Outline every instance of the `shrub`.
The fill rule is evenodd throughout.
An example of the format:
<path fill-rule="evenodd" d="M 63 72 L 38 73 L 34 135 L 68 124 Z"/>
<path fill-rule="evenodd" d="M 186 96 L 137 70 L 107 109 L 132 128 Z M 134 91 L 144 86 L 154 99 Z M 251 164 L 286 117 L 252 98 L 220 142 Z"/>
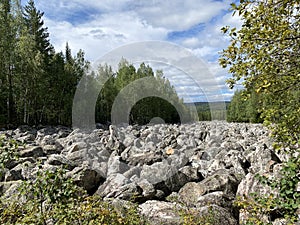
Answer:
<path fill-rule="evenodd" d="M 283 168 L 280 170 L 280 174 L 279 179 L 271 178 L 267 178 L 263 176 L 258 175 L 256 176 L 262 184 L 267 185 L 274 189 L 278 191 L 278 196 L 274 197 L 273 194 L 263 195 L 259 195 L 256 193 L 251 193 L 251 196 L 246 196 L 237 198 L 235 202 L 236 206 L 248 213 L 248 224 L 265 224 L 265 215 L 270 223 L 272 217 L 285 218 L 288 224 L 294 224 L 298 219 L 298 210 L 300 210 L 300 192 L 296 190 L 298 185 L 300 181 L 300 157 L 291 157 L 287 162 L 283 164 Z"/>
<path fill-rule="evenodd" d="M 0 136 L 0 181 L 6 167 L 13 161 L 14 161 L 18 160 L 18 156 L 17 151 L 20 143 L 12 139 L 9 139 L 4 136 Z"/>
<path fill-rule="evenodd" d="M 120 208 L 116 208 L 111 204 L 102 200 L 99 196 L 88 196 L 85 191 L 75 185 L 72 179 L 66 177 L 66 170 L 59 168 L 53 171 L 40 168 L 36 174 L 35 179 L 25 181 L 21 184 L 17 198 L 6 199 L 2 198 L 0 202 L 0 224 L 39 224 L 43 225 L 50 224 L 67 224 L 90 225 L 113 224 L 111 225 L 126 224 L 130 225 L 139 224 L 147 224 L 137 213 L 137 205 L 129 203 L 128 207 L 123 206 Z"/>

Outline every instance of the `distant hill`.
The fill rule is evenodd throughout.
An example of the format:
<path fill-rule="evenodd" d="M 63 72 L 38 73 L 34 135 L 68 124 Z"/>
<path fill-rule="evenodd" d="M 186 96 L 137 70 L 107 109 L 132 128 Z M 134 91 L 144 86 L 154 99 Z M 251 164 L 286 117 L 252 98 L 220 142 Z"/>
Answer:
<path fill-rule="evenodd" d="M 225 102 L 199 102 L 189 103 L 185 103 L 186 106 L 189 107 L 195 106 L 198 113 L 198 117 L 200 121 L 209 121 L 213 119 L 214 120 L 226 120 L 226 112 L 230 103 L 230 101 L 225 101 Z M 224 103 L 225 103 L 225 111 L 224 108 Z"/>

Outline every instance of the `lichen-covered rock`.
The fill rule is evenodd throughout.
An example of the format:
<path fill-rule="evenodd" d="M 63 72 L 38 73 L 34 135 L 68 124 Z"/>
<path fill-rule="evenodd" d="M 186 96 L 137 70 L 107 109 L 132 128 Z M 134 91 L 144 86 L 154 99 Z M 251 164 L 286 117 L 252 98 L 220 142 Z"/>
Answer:
<path fill-rule="evenodd" d="M 118 193 L 119 189 L 128 184 L 132 182 L 122 174 L 114 174 L 108 177 L 107 177 L 106 181 L 101 185 L 100 186 L 96 192 L 96 194 L 101 196 L 102 197 L 106 197 L 110 198 L 115 197 L 116 194 Z"/>
<path fill-rule="evenodd" d="M 256 178 L 254 174 L 248 173 L 239 184 L 237 189 L 236 196 L 250 196 L 250 193 L 256 193 L 262 195 L 270 194 L 271 193 L 275 194 L 276 192 L 270 187 L 266 185 L 261 184 L 258 179 L 259 178 Z M 266 175 L 267 177 L 267 174 Z"/>
<path fill-rule="evenodd" d="M 229 210 L 224 208 L 217 205 L 212 204 L 210 205 L 205 206 L 198 208 L 197 207 L 197 212 L 196 217 L 200 218 L 198 220 L 198 221 L 202 221 L 202 224 L 209 223 L 207 224 L 218 225 L 220 224 L 225 225 L 237 225 L 239 224 L 237 220 L 233 217 L 233 213 Z"/>
<path fill-rule="evenodd" d="M 18 190 L 21 184 L 21 181 L 19 180 L 17 181 L 12 181 L 4 182 L 0 182 L 0 196 L 3 196 L 4 200 L 5 198 L 7 199 L 14 198 L 18 198 L 17 194 L 19 193 L 19 190 Z"/>
<path fill-rule="evenodd" d="M 163 224 L 173 225 L 177 225 L 182 224 L 181 218 L 180 216 L 180 212 L 183 208 L 181 205 L 174 203 L 160 201 L 154 200 L 149 200 L 139 206 L 139 210 L 142 216 L 144 216 L 148 222 L 152 225 Z"/>
<path fill-rule="evenodd" d="M 23 169 L 21 164 L 18 165 L 12 169 L 7 171 L 5 174 L 5 176 L 4 181 L 6 182 L 13 181 L 22 180 L 24 179 L 22 175 L 22 169 Z"/>
<path fill-rule="evenodd" d="M 43 151 L 42 147 L 38 146 L 31 146 L 25 149 L 20 151 L 19 155 L 21 156 L 19 157 L 40 157 L 45 155 L 44 151 Z"/>
<path fill-rule="evenodd" d="M 206 191 L 206 187 L 204 186 L 200 183 L 192 182 L 190 182 L 186 184 L 178 191 L 180 203 L 181 202 L 188 206 L 195 206 L 197 203 L 199 198 L 204 195 Z"/>
<path fill-rule="evenodd" d="M 70 160 L 68 160 L 65 156 L 57 154 L 52 154 L 54 155 L 50 155 L 47 160 L 46 163 L 47 164 L 55 166 L 64 166 L 66 169 L 71 170 L 75 168 L 76 167 L 74 163 Z"/>
<path fill-rule="evenodd" d="M 199 197 L 198 198 L 196 204 L 196 206 L 197 208 L 213 204 L 213 205 L 217 205 L 222 207 L 231 209 L 233 208 L 232 204 L 232 200 L 234 200 L 234 196 L 231 196 L 226 194 L 222 191 L 214 191 L 216 192 L 212 192 Z"/>

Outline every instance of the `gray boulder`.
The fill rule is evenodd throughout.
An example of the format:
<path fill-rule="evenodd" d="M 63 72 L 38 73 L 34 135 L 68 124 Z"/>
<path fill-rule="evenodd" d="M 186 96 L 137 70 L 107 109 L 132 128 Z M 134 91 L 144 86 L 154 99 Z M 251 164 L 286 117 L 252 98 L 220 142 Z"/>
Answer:
<path fill-rule="evenodd" d="M 25 149 L 20 151 L 19 154 L 20 157 L 38 157 L 45 156 L 45 154 L 43 150 L 40 146 L 29 146 L 29 147 Z"/>
<path fill-rule="evenodd" d="M 184 208 L 180 205 L 175 203 L 159 201 L 155 200 L 150 200 L 140 205 L 139 206 L 139 210 L 141 215 L 145 217 L 149 224 L 154 225 L 160 224 L 177 225 L 182 224 L 180 215 L 180 211 Z"/>
<path fill-rule="evenodd" d="M 87 167 L 77 167 L 71 171 L 66 174 L 73 179 L 76 184 L 86 190 L 88 194 L 94 194 L 102 183 L 105 181 L 105 178 L 98 173 L 98 172 Z"/>

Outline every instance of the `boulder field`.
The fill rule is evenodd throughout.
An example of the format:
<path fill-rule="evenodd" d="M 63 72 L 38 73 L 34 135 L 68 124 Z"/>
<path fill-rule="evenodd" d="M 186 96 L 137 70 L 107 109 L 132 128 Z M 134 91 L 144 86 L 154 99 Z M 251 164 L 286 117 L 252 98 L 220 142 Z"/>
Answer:
<path fill-rule="evenodd" d="M 215 224 L 229 225 L 242 223 L 248 215 L 234 206 L 232 201 L 238 196 L 247 196 L 253 192 L 264 193 L 270 191 L 256 180 L 255 174 L 278 176 L 282 161 L 285 159 L 285 155 L 277 154 L 272 147 L 273 142 L 269 136 L 269 131 L 260 124 L 230 123 L 218 121 L 176 125 L 158 124 L 139 126 L 135 125 L 119 127 L 111 125 L 107 129 L 99 128 L 91 132 L 59 126 L 34 128 L 27 126 L 21 126 L 14 130 L 1 130 L 0 135 L 4 135 L 24 143 L 19 149 L 19 160 L 11 163 L 0 178 L 0 196 L 8 196 L 15 192 L 21 180 L 30 179 L 38 168 L 37 163 L 41 162 L 43 169 L 51 169 L 63 165 L 67 168 L 67 174 L 75 180 L 76 184 L 84 188 L 89 195 L 99 195 L 105 199 L 124 202 L 129 201 L 137 201 L 139 213 L 147 218 L 151 224 L 180 224 L 180 209 L 193 209 L 198 216 L 213 214 Z M 280 224 L 279 219 L 275 219 L 272 224 Z"/>

